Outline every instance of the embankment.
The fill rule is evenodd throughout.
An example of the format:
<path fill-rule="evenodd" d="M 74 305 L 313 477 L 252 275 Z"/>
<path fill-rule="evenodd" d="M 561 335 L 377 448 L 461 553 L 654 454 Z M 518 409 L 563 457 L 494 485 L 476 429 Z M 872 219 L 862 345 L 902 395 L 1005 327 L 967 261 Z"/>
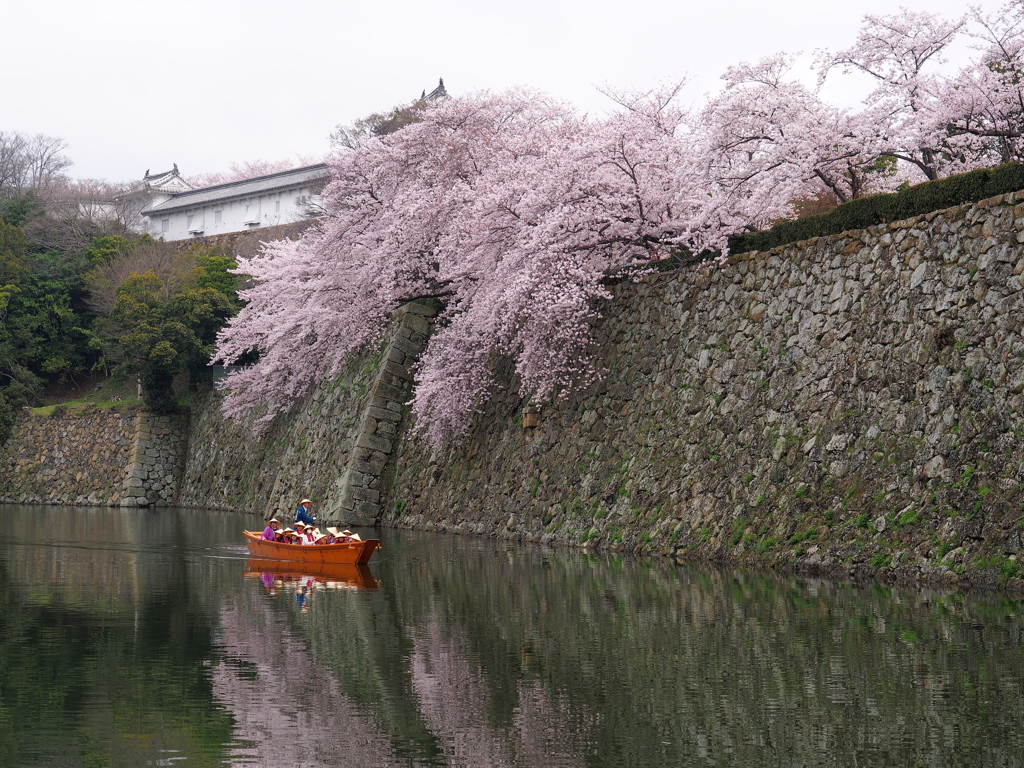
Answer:
<path fill-rule="evenodd" d="M 354 525 L 373 525 L 382 513 L 382 486 L 413 379 L 410 369 L 425 345 L 435 307 L 415 303 L 402 308 L 385 337 L 381 348 L 356 359 L 332 381 L 316 388 L 294 406 L 288 414 L 278 417 L 264 435 L 254 439 L 249 420 L 224 421 L 219 411 L 220 395 L 213 391 L 195 403 L 180 501 L 183 505 L 289 515 L 305 495 L 318 501 L 317 514 L 322 519 L 338 519 Z"/>
<path fill-rule="evenodd" d="M 723 267 L 699 268 L 616 285 L 593 331 L 605 374 L 599 383 L 564 402 L 526 406 L 508 370 L 495 396 L 476 417 L 468 439 L 439 452 L 412 437 L 406 407 L 413 364 L 430 331 L 431 307 L 411 307 L 396 320 L 382 345 L 278 418 L 262 439 L 254 439 L 247 424 L 223 422 L 212 394 L 194 407 L 178 503 L 281 513 L 307 495 L 321 503 L 321 518 L 487 535 L 556 544 L 626 549 L 678 557 L 760 563 L 841 573 L 882 572 L 913 578 L 1019 584 L 1024 500 L 1024 276 L 1024 194 L 1016 193 L 899 222 L 734 257 Z M 76 480 L 60 498 L 103 496 Z M 30 487 L 23 483 L 2 495 L 25 499 Z M 55 473 L 77 478 L 73 460 Z M 68 455 L 89 455 L 89 448 L 67 448 Z"/>
<path fill-rule="evenodd" d="M 469 441 L 445 452 L 435 452 L 404 436 L 395 460 L 394 501 L 383 517 L 385 524 L 674 554 L 679 557 L 796 565 L 842 573 L 882 570 L 911 577 L 997 581 L 1019 577 L 1024 477 L 1022 398 L 1024 386 L 1023 196 L 1019 193 L 879 227 L 733 257 L 728 265 L 618 285 L 595 332 L 606 375 L 601 382 L 567 402 L 543 406 L 535 428 L 523 428 L 524 405 L 511 379 L 477 418 Z"/>
<path fill-rule="evenodd" d="M 181 416 L 157 416 L 134 409 L 88 409 L 69 412 L 57 406 L 50 414 L 36 414 L 26 411 L 7 443 L 0 450 L 0 501 L 76 505 L 117 505 L 125 507 L 163 506 L 176 502 L 188 430 L 188 420 Z"/>

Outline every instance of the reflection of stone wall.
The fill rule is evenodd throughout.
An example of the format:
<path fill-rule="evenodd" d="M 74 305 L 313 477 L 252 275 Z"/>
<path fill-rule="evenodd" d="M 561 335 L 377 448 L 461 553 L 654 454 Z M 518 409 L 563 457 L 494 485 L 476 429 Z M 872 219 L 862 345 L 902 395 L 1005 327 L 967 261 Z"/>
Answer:
<path fill-rule="evenodd" d="M 28 503 L 139 506 L 161 505 L 174 503 L 188 424 L 179 417 L 159 417 L 139 412 L 98 409 L 69 414 L 59 409 L 51 416 L 27 414 L 16 426 L 10 439 L 0 450 L 0 500 Z"/>

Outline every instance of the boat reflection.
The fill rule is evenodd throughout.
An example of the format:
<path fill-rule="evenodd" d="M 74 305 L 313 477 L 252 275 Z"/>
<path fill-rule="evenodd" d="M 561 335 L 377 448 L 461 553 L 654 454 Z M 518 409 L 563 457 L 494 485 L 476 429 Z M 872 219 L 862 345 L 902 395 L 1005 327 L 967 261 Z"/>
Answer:
<path fill-rule="evenodd" d="M 293 591 L 304 595 L 315 590 L 332 589 L 377 590 L 380 581 L 374 577 L 369 567 L 365 564 L 321 564 L 292 562 L 258 558 L 250 558 L 245 565 L 244 578 L 261 579 L 269 594 L 276 594 L 282 590 Z"/>

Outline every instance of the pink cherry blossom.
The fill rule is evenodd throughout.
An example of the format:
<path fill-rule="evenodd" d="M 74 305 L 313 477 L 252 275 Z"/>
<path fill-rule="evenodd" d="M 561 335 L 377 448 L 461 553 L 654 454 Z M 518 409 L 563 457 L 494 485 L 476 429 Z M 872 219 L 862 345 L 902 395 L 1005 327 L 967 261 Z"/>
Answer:
<path fill-rule="evenodd" d="M 329 160 L 333 178 L 323 194 L 327 216 L 298 240 L 267 244 L 261 253 L 238 264 L 253 286 L 241 294 L 248 304 L 219 337 L 218 358 L 229 363 L 256 350 L 259 362 L 228 377 L 224 411 L 231 416 L 252 412 L 259 430 L 317 382 L 337 375 L 357 353 L 379 342 L 396 308 L 414 299 L 435 298 L 444 306 L 418 366 L 412 404 L 417 427 L 437 445 L 463 434 L 471 417 L 497 384 L 493 373 L 499 358 L 510 359 L 523 400 L 546 401 L 564 396 L 602 375 L 593 355 L 590 329 L 609 294 L 603 282 L 609 271 L 636 268 L 685 248 L 696 254 L 724 253 L 728 237 L 792 215 L 793 201 L 826 193 L 839 202 L 897 186 L 1020 157 L 1024 113 L 1023 0 L 1015 0 L 998 13 L 951 20 L 905 10 L 890 16 L 868 16 L 850 49 L 818 55 L 819 86 L 807 85 L 791 74 L 795 57 L 781 54 L 728 69 L 722 90 L 691 110 L 680 106 L 680 83 L 642 93 L 610 94 L 620 109 L 598 120 L 542 93 L 520 90 L 444 99 L 423 108 L 420 120 L 392 134 L 341 150 Z M 877 84 L 861 109 L 842 109 L 821 99 L 820 81 L 843 70 L 868 74 Z M 950 76 L 938 66 L 949 42 L 965 32 L 979 41 L 975 62 Z"/>

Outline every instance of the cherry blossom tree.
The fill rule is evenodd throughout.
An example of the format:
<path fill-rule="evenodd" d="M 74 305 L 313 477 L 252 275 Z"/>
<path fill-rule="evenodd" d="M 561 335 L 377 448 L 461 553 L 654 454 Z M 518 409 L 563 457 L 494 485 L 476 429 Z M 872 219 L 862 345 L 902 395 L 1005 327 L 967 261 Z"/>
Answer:
<path fill-rule="evenodd" d="M 936 117 L 941 110 L 941 95 L 944 91 L 944 79 L 933 69 L 944 61 L 943 52 L 963 31 L 966 23 L 964 18 L 948 21 L 928 12 L 914 12 L 902 7 L 899 13 L 887 16 L 867 15 L 854 45 L 843 51 L 818 54 L 819 82 L 823 82 L 832 70 L 861 72 L 874 79 L 876 87 L 867 100 L 860 118 L 873 126 L 873 131 L 886 142 L 885 154 L 917 168 L 925 178 L 931 180 L 965 169 L 966 162 L 950 162 L 944 126 Z"/>
<path fill-rule="evenodd" d="M 420 122 L 340 154 L 331 161 L 334 180 L 325 191 L 328 215 L 322 226 L 299 241 L 270 244 L 262 254 L 238 265 L 256 284 L 242 295 L 249 303 L 221 336 L 219 358 L 230 362 L 255 349 L 261 353 L 260 364 L 229 377 L 225 411 L 233 416 L 260 404 L 264 423 L 317 380 L 335 374 L 354 352 L 378 339 L 388 318 L 402 302 L 432 296 L 446 303 L 422 359 L 413 406 L 420 426 L 439 442 L 458 434 L 492 384 L 489 363 L 497 353 L 514 358 L 523 396 L 544 399 L 561 396 L 599 373 L 589 356 L 589 320 L 596 316 L 596 299 L 608 296 L 602 281 L 608 270 L 665 255 L 682 246 L 698 252 L 722 245 L 730 230 L 718 217 L 691 145 L 686 113 L 658 94 L 634 101 L 610 120 L 588 121 L 566 105 L 535 93 L 521 91 L 445 100 L 426 109 Z"/>
<path fill-rule="evenodd" d="M 1024 57 L 1024 2 L 1015 0 L 994 13 L 986 16 L 980 9 L 974 8 L 969 17 L 972 24 L 969 34 L 978 42 L 979 58 L 948 82 L 940 100 L 943 108 L 940 118 L 947 130 L 951 140 L 970 148 L 984 163 L 1019 161 L 1024 159 Z"/>
<path fill-rule="evenodd" d="M 592 357 L 590 327 L 608 293 L 603 281 L 610 271 L 648 263 L 685 248 L 696 254 L 724 251 L 728 236 L 793 215 L 795 202 L 828 194 L 837 202 L 1019 156 L 1024 98 L 1021 92 L 1022 0 L 1014 0 L 998 14 L 950 20 L 910 11 L 866 18 L 853 47 L 819 55 L 817 88 L 792 76 L 793 57 L 783 54 L 728 69 L 722 90 L 693 112 L 679 105 L 680 83 L 646 93 L 610 94 L 620 108 L 609 117 L 594 120 L 545 95 L 523 90 L 440 100 L 417 108 L 417 118 L 390 134 L 362 136 L 329 159 L 333 179 L 324 192 L 326 217 L 297 240 L 267 244 L 260 254 L 238 264 L 253 286 L 240 294 L 249 303 L 219 336 L 218 358 L 227 363 L 257 355 L 259 363 L 230 375 L 226 383 L 225 413 L 235 416 L 254 410 L 258 430 L 318 381 L 336 375 L 353 355 L 378 341 L 399 305 L 417 299 L 437 298 L 444 306 L 419 365 L 412 405 L 417 424 L 437 445 L 460 435 L 496 383 L 492 371 L 499 355 L 514 361 L 520 395 L 540 401 L 561 397 L 601 375 Z M 861 72 L 877 84 L 861 109 L 842 109 L 822 100 L 820 83 L 837 71 Z M 952 78 L 938 66 L 949 43 L 968 30 L 980 41 L 979 59 Z"/>
<path fill-rule="evenodd" d="M 812 198 L 826 191 L 838 204 L 859 197 L 866 191 L 881 191 L 886 185 L 886 175 L 879 172 L 880 138 L 870 122 L 824 102 L 818 93 L 790 75 L 796 57 L 780 53 L 755 63 L 733 66 L 722 76 L 726 86 L 702 111 L 700 122 L 704 134 L 701 146 L 709 166 L 708 175 L 739 200 L 744 200 L 745 215 L 752 226 L 762 226 L 770 221 L 790 216 L 793 201 Z"/>

